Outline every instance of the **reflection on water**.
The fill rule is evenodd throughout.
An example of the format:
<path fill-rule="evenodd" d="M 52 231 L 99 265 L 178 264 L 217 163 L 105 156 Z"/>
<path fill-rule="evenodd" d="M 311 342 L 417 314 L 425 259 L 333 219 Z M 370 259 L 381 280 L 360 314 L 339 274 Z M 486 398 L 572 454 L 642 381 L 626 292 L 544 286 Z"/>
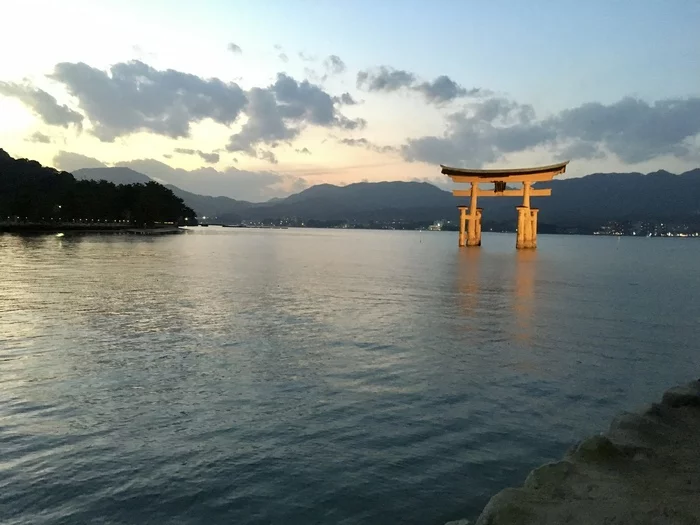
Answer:
<path fill-rule="evenodd" d="M 481 250 L 478 248 L 471 247 L 458 250 L 456 254 L 457 260 L 457 288 L 459 292 L 458 296 L 462 312 L 465 317 L 475 316 L 478 310 L 481 284 L 480 281 Z"/>
<path fill-rule="evenodd" d="M 514 313 L 516 321 L 516 338 L 523 342 L 529 342 L 532 338 L 535 325 L 534 291 L 535 283 L 535 272 L 537 261 L 537 250 L 516 250 L 515 255 L 515 277 L 514 300 Z"/>
<path fill-rule="evenodd" d="M 499 317 L 507 317 L 514 322 L 514 329 L 509 331 L 514 339 L 523 342 L 531 341 L 535 328 L 535 277 L 537 262 L 537 252 L 533 250 L 514 250 L 511 261 L 501 254 L 494 256 L 479 248 L 466 248 L 457 251 L 456 256 L 457 261 L 456 280 L 457 294 L 461 314 L 465 320 L 478 318 L 489 326 L 489 319 L 483 319 L 483 311 L 497 308 L 498 304 L 503 300 L 503 307 L 499 313 Z M 485 328 L 466 323 L 467 329 L 472 330 Z M 490 325 L 496 324 L 495 319 Z M 511 300 L 504 300 L 509 296 Z M 489 268 L 482 269 L 483 265 Z"/>
<path fill-rule="evenodd" d="M 0 515 L 4 524 L 98 523 L 259 524 L 268 523 L 427 524 L 476 515 L 494 491 L 520 482 L 531 467 L 558 457 L 574 440 L 605 427 L 614 413 L 647 402 L 700 366 L 696 343 L 700 336 L 700 282 L 693 278 L 700 244 L 670 239 L 651 240 L 540 236 L 538 251 L 516 251 L 512 235 L 486 234 L 481 249 L 458 249 L 455 234 L 326 230 L 235 230 L 211 227 L 202 232 L 165 238 L 0 236 L 0 483 Z"/>

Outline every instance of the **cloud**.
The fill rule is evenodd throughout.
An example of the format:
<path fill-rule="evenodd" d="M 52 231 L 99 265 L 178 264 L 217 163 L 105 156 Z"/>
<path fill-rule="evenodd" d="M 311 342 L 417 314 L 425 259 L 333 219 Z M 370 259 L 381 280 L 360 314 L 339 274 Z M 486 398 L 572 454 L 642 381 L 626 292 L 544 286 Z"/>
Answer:
<path fill-rule="evenodd" d="M 266 88 L 253 88 L 248 93 L 248 104 L 245 109 L 248 119 L 238 134 L 232 135 L 226 149 L 232 152 L 240 151 L 253 156 L 258 156 L 254 148 L 262 143 L 274 148 L 282 141 L 290 141 L 298 136 L 306 125 L 311 125 L 328 128 L 361 129 L 367 124 L 363 119 L 349 119 L 338 112 L 333 99 L 324 89 L 306 80 L 300 82 L 284 73 L 279 73 L 275 83 Z"/>
<path fill-rule="evenodd" d="M 242 50 L 240 46 L 232 42 L 230 42 L 227 46 L 228 50 L 233 53 L 238 54 L 242 53 Z"/>
<path fill-rule="evenodd" d="M 291 174 L 268 171 L 254 171 L 240 170 L 234 167 L 228 167 L 220 171 L 212 167 L 203 167 L 192 170 L 174 168 L 158 160 L 148 158 L 118 162 L 113 167 L 127 167 L 146 175 L 164 184 L 172 184 L 184 190 L 203 195 L 224 196 L 239 199 L 260 202 L 298 192 L 309 186 L 304 178 Z M 72 152 L 60 151 L 54 158 L 54 164 L 57 168 L 71 172 L 83 168 L 109 167 L 106 164 L 94 158 Z"/>
<path fill-rule="evenodd" d="M 700 97 L 666 99 L 650 103 L 636 98 L 626 97 L 612 104 L 588 103 L 572 109 L 567 109 L 544 123 L 555 128 L 563 139 L 568 139 L 576 142 L 580 151 L 585 147 L 589 153 L 600 147 L 604 148 L 614 154 L 624 162 L 630 164 L 644 162 L 663 155 L 686 156 L 693 154 L 687 141 L 700 133 Z"/>
<path fill-rule="evenodd" d="M 329 55 L 324 61 L 324 66 L 328 75 L 334 75 L 341 74 L 346 71 L 346 66 L 344 62 L 336 55 Z"/>
<path fill-rule="evenodd" d="M 341 74 L 346 71 L 346 64 L 336 55 L 329 55 L 323 62 L 324 73 L 322 75 L 318 73 L 314 69 L 307 67 L 304 68 L 304 74 L 308 80 L 315 82 L 322 83 L 332 76 Z M 302 53 L 299 54 L 303 61 L 316 61 L 315 57 L 311 58 L 307 57 Z"/>
<path fill-rule="evenodd" d="M 361 147 L 373 151 L 380 153 L 390 153 L 398 151 L 395 147 L 389 146 L 379 146 L 371 142 L 365 138 L 343 138 L 338 140 L 339 143 L 345 145 L 353 147 Z"/>
<path fill-rule="evenodd" d="M 396 91 L 402 88 L 410 87 L 416 82 L 416 78 L 414 74 L 404 70 L 398 70 L 385 66 L 381 66 L 374 71 L 368 70 L 360 71 L 357 75 L 357 88 L 365 87 L 368 91 L 384 91 L 389 92 Z"/>
<path fill-rule="evenodd" d="M 369 69 L 358 72 L 356 82 L 358 88 L 362 88 L 372 92 L 395 92 L 403 89 L 421 93 L 427 102 L 439 105 L 454 101 L 460 98 L 487 94 L 484 90 L 477 88 L 467 89 L 457 83 L 446 75 L 439 76 L 431 82 L 426 81 L 420 82 L 415 74 L 404 70 L 398 70 L 385 65 L 374 69 Z"/>
<path fill-rule="evenodd" d="M 128 167 L 167 184 L 172 184 L 185 190 L 204 195 L 225 196 L 238 199 L 260 202 L 277 197 L 283 197 L 306 188 L 308 184 L 305 179 L 292 175 L 267 171 L 248 171 L 230 167 L 220 170 L 210 167 L 204 167 L 193 170 L 186 170 L 172 167 L 155 159 L 139 159 L 130 161 L 118 162 L 115 166 Z"/>
<path fill-rule="evenodd" d="M 106 167 L 107 165 L 97 159 L 80 154 L 61 150 L 54 156 L 53 161 L 54 166 L 59 169 L 64 171 L 71 172 L 84 168 L 97 168 Z"/>
<path fill-rule="evenodd" d="M 36 132 L 26 139 L 24 140 L 31 142 L 38 143 L 42 143 L 46 144 L 51 143 L 51 139 L 49 136 L 42 133 L 38 131 L 36 131 Z"/>
<path fill-rule="evenodd" d="M 273 152 L 268 150 L 262 150 L 262 149 L 257 151 L 256 156 L 260 159 L 265 160 L 273 164 L 278 164 L 278 160 Z"/>
<path fill-rule="evenodd" d="M 279 59 L 283 62 L 287 63 L 289 60 L 289 59 L 286 53 L 280 53 L 278 56 Z"/>
<path fill-rule="evenodd" d="M 84 116 L 65 105 L 60 105 L 55 98 L 47 92 L 29 85 L 20 84 L 0 81 L 0 95 L 15 98 L 19 100 L 43 120 L 43 122 L 49 125 L 67 127 L 72 124 L 76 125 L 80 130 Z"/>
<path fill-rule="evenodd" d="M 58 63 L 50 77 L 64 85 L 70 94 L 77 98 L 79 106 L 91 121 L 93 128 L 91 132 L 102 141 L 110 142 L 118 137 L 141 131 L 148 131 L 173 138 L 189 136 L 191 124 L 207 119 L 227 126 L 236 121 L 247 101 L 244 91 L 235 83 L 226 83 L 216 78 L 206 79 L 171 69 L 158 70 L 140 61 L 114 64 L 107 73 L 83 63 Z"/>
<path fill-rule="evenodd" d="M 527 151 L 537 147 L 546 147 L 558 159 L 598 159 L 612 153 L 626 164 L 636 164 L 666 155 L 691 158 L 697 151 L 690 142 L 700 133 L 700 97 L 661 100 L 651 103 L 636 98 L 625 98 L 612 104 L 588 103 L 561 112 L 545 119 L 538 119 L 532 106 L 503 98 L 494 97 L 466 105 L 464 110 L 447 116 L 445 133 L 441 136 L 427 136 L 410 139 L 402 146 L 401 153 L 405 160 L 470 166 L 477 167 L 500 160 L 510 153 Z"/>
<path fill-rule="evenodd" d="M 299 58 L 303 61 L 308 62 L 312 62 L 316 61 L 318 57 L 314 55 L 310 55 L 302 51 L 301 50 L 298 54 Z"/>
<path fill-rule="evenodd" d="M 305 147 L 301 149 L 296 149 L 295 151 L 300 154 L 310 155 L 312 154 L 310 150 L 306 147 Z"/>
<path fill-rule="evenodd" d="M 461 86 L 445 75 L 441 75 L 432 82 L 424 82 L 413 87 L 413 89 L 423 94 L 427 101 L 439 104 L 449 102 L 458 98 L 468 96 L 473 96 L 479 94 L 481 90 L 477 88 L 468 90 Z"/>
<path fill-rule="evenodd" d="M 175 148 L 174 152 L 185 155 L 196 155 L 203 159 L 206 162 L 214 164 L 219 162 L 220 158 L 219 154 L 215 152 L 207 153 L 201 150 L 190 149 L 186 148 Z"/>
<path fill-rule="evenodd" d="M 359 103 L 354 99 L 350 93 L 346 92 L 341 95 L 333 98 L 334 102 L 338 104 L 345 105 L 355 105 Z"/>
<path fill-rule="evenodd" d="M 556 131 L 536 121 L 532 107 L 500 98 L 494 98 L 471 104 L 462 111 L 447 116 L 447 128 L 443 137 L 429 136 L 408 140 L 401 150 L 403 157 L 409 161 L 423 161 L 437 164 L 442 163 L 462 164 L 477 166 L 496 161 L 509 152 L 522 151 L 556 140 Z"/>

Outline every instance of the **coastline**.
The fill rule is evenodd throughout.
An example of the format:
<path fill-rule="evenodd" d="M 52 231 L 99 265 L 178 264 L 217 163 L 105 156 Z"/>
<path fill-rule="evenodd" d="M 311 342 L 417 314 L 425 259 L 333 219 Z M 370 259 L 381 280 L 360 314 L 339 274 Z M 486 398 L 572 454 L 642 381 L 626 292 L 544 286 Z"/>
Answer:
<path fill-rule="evenodd" d="M 505 489 L 493 496 L 475 523 L 479 525 L 550 525 L 566 523 L 575 525 L 612 524 L 621 525 L 646 524 L 700 525 L 700 379 L 665 391 L 660 403 L 653 403 L 640 412 L 625 412 L 614 418 L 607 432 L 587 438 L 570 448 L 562 460 L 543 465 L 530 472 L 522 487 Z M 458 520 L 445 525 L 467 524 L 468 520 Z"/>
<path fill-rule="evenodd" d="M 42 223 L 26 224 L 16 223 L 14 224 L 0 224 L 0 233 L 36 235 L 64 234 L 68 235 L 81 234 L 146 235 L 163 235 L 185 233 L 186 229 L 176 226 L 163 226 L 147 228 L 140 228 L 129 225 L 119 224 L 77 224 L 73 223 L 63 224 L 52 224 Z"/>

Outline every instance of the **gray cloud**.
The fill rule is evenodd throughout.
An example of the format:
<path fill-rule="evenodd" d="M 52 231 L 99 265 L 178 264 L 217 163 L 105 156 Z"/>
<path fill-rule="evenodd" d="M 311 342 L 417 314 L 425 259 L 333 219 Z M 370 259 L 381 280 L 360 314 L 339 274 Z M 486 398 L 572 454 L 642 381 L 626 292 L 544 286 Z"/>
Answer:
<path fill-rule="evenodd" d="M 114 167 L 127 167 L 146 175 L 164 184 L 172 184 L 190 192 L 206 195 L 223 196 L 256 202 L 261 202 L 277 197 L 283 197 L 302 190 L 309 186 L 305 179 L 294 175 L 269 171 L 252 171 L 240 170 L 234 167 L 218 170 L 212 167 L 204 167 L 193 170 L 186 170 L 172 167 L 155 159 L 137 159 L 137 160 L 117 162 Z M 57 168 L 71 172 L 83 168 L 109 167 L 106 164 L 94 158 L 71 152 L 61 151 L 54 158 L 54 164 Z"/>
<path fill-rule="evenodd" d="M 284 140 L 290 140 L 296 137 L 300 131 L 295 128 L 287 127 L 280 111 L 274 94 L 271 90 L 260 88 L 253 88 L 248 93 L 248 105 L 246 109 L 249 118 L 242 128 L 240 132 L 232 136 L 226 148 L 230 152 L 240 151 L 255 156 L 253 145 L 260 143 L 272 144 Z"/>
<path fill-rule="evenodd" d="M 562 138 L 574 140 L 579 143 L 579 148 L 587 147 L 589 152 L 601 146 L 616 155 L 625 163 L 639 163 L 664 155 L 686 156 L 692 153 L 686 141 L 700 133 L 700 97 L 669 99 L 649 103 L 642 100 L 628 97 L 612 104 L 588 103 L 573 109 L 563 111 L 544 123 L 556 129 Z"/>
<path fill-rule="evenodd" d="M 350 93 L 346 92 L 341 95 L 333 98 L 333 101 L 338 104 L 345 105 L 355 105 L 359 103 L 354 99 Z"/>
<path fill-rule="evenodd" d="M 277 197 L 283 197 L 301 190 L 309 185 L 303 178 L 287 174 L 268 171 L 248 171 L 230 167 L 222 170 L 218 170 L 212 167 L 205 167 L 192 170 L 186 170 L 172 167 L 155 159 L 139 159 L 131 161 L 119 162 L 116 166 L 128 167 L 151 177 L 166 184 L 173 184 L 185 190 L 200 194 L 219 196 L 227 196 L 233 198 L 258 202 Z"/>
<path fill-rule="evenodd" d="M 278 58 L 282 61 L 286 63 L 290 60 L 289 59 L 286 53 L 280 53 L 278 56 Z"/>
<path fill-rule="evenodd" d="M 300 154 L 311 155 L 311 151 L 306 147 L 305 147 L 301 149 L 296 149 L 295 151 Z"/>
<path fill-rule="evenodd" d="M 305 52 L 301 51 L 298 54 L 299 58 L 303 61 L 308 62 L 313 62 L 317 60 L 317 56 L 313 55 L 306 54 Z"/>
<path fill-rule="evenodd" d="M 42 133 L 38 131 L 36 131 L 29 137 L 26 140 L 30 142 L 38 143 L 42 143 L 46 144 L 51 143 L 51 139 L 49 136 Z"/>
<path fill-rule="evenodd" d="M 364 87 L 369 91 L 385 91 L 389 92 L 398 90 L 404 88 L 410 87 L 416 82 L 416 78 L 414 74 L 403 70 L 398 70 L 385 66 L 381 66 L 374 71 L 366 70 L 358 72 L 356 82 L 358 88 Z"/>
<path fill-rule="evenodd" d="M 238 54 L 242 53 L 242 50 L 240 46 L 232 42 L 230 42 L 227 46 L 227 48 L 230 52 Z"/>
<path fill-rule="evenodd" d="M 244 109 L 249 118 L 239 133 L 232 136 L 226 149 L 232 152 L 239 151 L 258 157 L 254 147 L 264 143 L 274 148 L 280 141 L 290 141 L 298 136 L 306 124 L 329 128 L 334 127 L 345 129 L 361 129 L 367 124 L 363 119 L 350 119 L 337 112 L 333 98 L 319 86 L 305 80 L 300 82 L 283 73 L 279 73 L 276 82 L 267 88 L 253 88 L 248 93 L 248 106 Z"/>
<path fill-rule="evenodd" d="M 365 70 L 358 72 L 356 82 L 358 88 L 362 88 L 372 92 L 392 92 L 404 89 L 413 91 L 422 94 L 427 102 L 440 105 L 460 98 L 485 94 L 480 88 L 467 89 L 457 83 L 446 75 L 441 75 L 431 82 L 426 81 L 420 82 L 415 74 L 404 70 L 398 70 L 385 65 L 377 68 Z"/>
<path fill-rule="evenodd" d="M 447 116 L 447 129 L 443 137 L 430 136 L 407 140 L 401 151 L 405 160 L 414 161 L 419 160 L 438 164 L 442 163 L 465 164 L 480 166 L 486 163 L 493 162 L 510 152 L 521 151 L 556 140 L 556 131 L 549 128 L 536 121 L 532 107 L 500 98 L 495 98 L 468 105 L 465 110 Z"/>
<path fill-rule="evenodd" d="M 339 143 L 345 145 L 353 147 L 361 147 L 373 151 L 380 153 L 389 153 L 397 151 L 396 147 L 388 146 L 379 146 L 365 138 L 343 138 L 338 140 Z"/>
<path fill-rule="evenodd" d="M 91 124 L 90 132 L 104 142 L 113 142 L 116 138 L 139 132 L 149 132 L 173 138 L 189 137 L 192 124 L 208 119 L 229 127 L 243 114 L 247 119 L 240 131 L 232 136 L 226 149 L 273 161 L 274 155 L 265 153 L 260 157 L 256 149 L 262 144 L 275 148 L 279 142 L 289 142 L 298 136 L 306 126 L 315 126 L 353 130 L 365 128 L 367 122 L 362 118 L 351 119 L 341 114 L 338 107 L 356 103 L 348 92 L 334 98 L 320 86 L 306 80 L 298 81 L 284 73 L 278 75 L 275 83 L 265 88 L 253 88 L 245 93 L 237 83 L 226 83 L 216 78 L 207 79 L 173 70 L 158 70 L 140 61 L 114 64 L 107 72 L 82 63 L 58 63 L 50 77 L 63 85 L 85 113 Z M 32 87 L 0 82 L 1 91 L 16 97 L 40 112 L 46 122 L 65 125 L 69 122 L 80 122 L 84 116 L 65 106 L 60 106 L 50 94 Z M 196 152 L 200 157 L 211 163 L 219 162 L 216 153 Z M 339 67 L 339 62 L 333 61 L 334 67 Z"/>
<path fill-rule="evenodd" d="M 219 154 L 215 152 L 209 153 L 199 150 L 184 148 L 176 148 L 173 150 L 177 153 L 187 155 L 196 155 L 203 159 L 205 162 L 214 164 L 219 162 L 220 158 Z"/>
<path fill-rule="evenodd" d="M 472 166 L 476 167 L 499 160 L 509 153 L 525 151 L 538 147 L 547 147 L 556 158 L 577 159 L 603 158 L 608 154 L 615 154 L 624 163 L 635 164 L 666 155 L 690 157 L 698 152 L 690 146 L 690 141 L 700 133 L 700 96 L 691 98 L 662 100 L 652 103 L 632 98 L 625 98 L 612 104 L 588 103 L 562 112 L 546 119 L 538 120 L 532 106 L 501 98 L 490 98 L 466 106 L 464 110 L 450 115 L 446 119 L 446 130 L 443 136 L 427 136 L 408 140 L 401 150 L 402 156 L 407 160 Z"/>
<path fill-rule="evenodd" d="M 212 153 L 207 153 L 202 151 L 198 151 L 198 155 L 206 162 L 212 164 L 218 163 L 220 159 L 220 157 L 219 153 L 211 152 Z"/>
<path fill-rule="evenodd" d="M 191 124 L 207 119 L 226 125 L 236 121 L 247 101 L 244 91 L 235 83 L 227 83 L 215 78 L 207 79 L 173 70 L 157 70 L 140 61 L 114 64 L 108 73 L 83 63 L 58 63 L 51 77 L 64 85 L 70 94 L 78 99 L 79 106 L 89 118 L 93 126 L 92 133 L 102 141 L 111 142 L 117 137 L 140 131 L 147 131 L 175 138 L 188 137 Z"/>
<path fill-rule="evenodd" d="M 77 153 L 65 151 L 60 151 L 53 157 L 53 162 L 55 167 L 63 171 L 72 172 L 82 168 L 98 168 L 105 167 L 107 165 L 97 159 Z"/>
<path fill-rule="evenodd" d="M 336 55 L 329 55 L 324 61 L 324 66 L 328 75 L 333 75 L 340 74 L 346 71 L 346 66 L 344 62 Z"/>
<path fill-rule="evenodd" d="M 273 152 L 268 150 L 262 150 L 262 149 L 257 151 L 256 156 L 260 159 L 265 160 L 273 164 L 278 164 L 278 160 Z"/>
<path fill-rule="evenodd" d="M 445 75 L 441 75 L 432 82 L 424 82 L 415 86 L 412 88 L 423 94 L 428 101 L 439 104 L 449 102 L 455 99 L 466 96 L 473 96 L 479 94 L 480 90 L 476 88 L 468 90 L 461 86 Z"/>
<path fill-rule="evenodd" d="M 0 81 L 0 95 L 15 98 L 19 100 L 28 107 L 48 125 L 67 127 L 72 124 L 80 128 L 84 117 L 79 113 L 71 109 L 65 105 L 60 105 L 54 97 L 45 91 L 28 85 Z"/>

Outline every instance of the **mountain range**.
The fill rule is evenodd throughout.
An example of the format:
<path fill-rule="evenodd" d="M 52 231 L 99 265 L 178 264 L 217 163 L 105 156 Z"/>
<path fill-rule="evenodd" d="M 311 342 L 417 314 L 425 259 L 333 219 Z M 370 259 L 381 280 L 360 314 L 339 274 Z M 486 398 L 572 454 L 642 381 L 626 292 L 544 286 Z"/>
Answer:
<path fill-rule="evenodd" d="M 335 220 L 362 223 L 377 221 L 431 222 L 438 219 L 457 220 L 457 204 L 466 204 L 469 199 L 459 199 L 429 183 L 411 182 L 363 182 L 340 187 L 328 184 L 317 185 L 285 198 L 261 203 L 253 203 L 229 198 L 198 195 L 171 185 L 166 185 L 201 217 L 208 217 L 226 223 L 236 223 L 242 220 L 257 220 L 291 218 L 325 221 Z M 564 179 L 538 184 L 538 188 L 552 188 L 552 197 L 533 199 L 533 206 L 540 206 L 540 223 L 566 228 L 594 228 L 610 221 L 662 221 L 700 224 L 700 168 L 677 175 L 662 170 L 648 174 L 634 173 L 598 173 L 579 178 Z M 518 198 L 490 198 L 480 200 L 479 205 L 484 208 L 484 225 L 514 225 L 516 213 L 514 207 L 519 204 Z M 73 175 L 79 179 L 101 179 L 116 183 L 145 182 L 151 178 L 127 168 L 92 168 L 77 170 Z"/>

